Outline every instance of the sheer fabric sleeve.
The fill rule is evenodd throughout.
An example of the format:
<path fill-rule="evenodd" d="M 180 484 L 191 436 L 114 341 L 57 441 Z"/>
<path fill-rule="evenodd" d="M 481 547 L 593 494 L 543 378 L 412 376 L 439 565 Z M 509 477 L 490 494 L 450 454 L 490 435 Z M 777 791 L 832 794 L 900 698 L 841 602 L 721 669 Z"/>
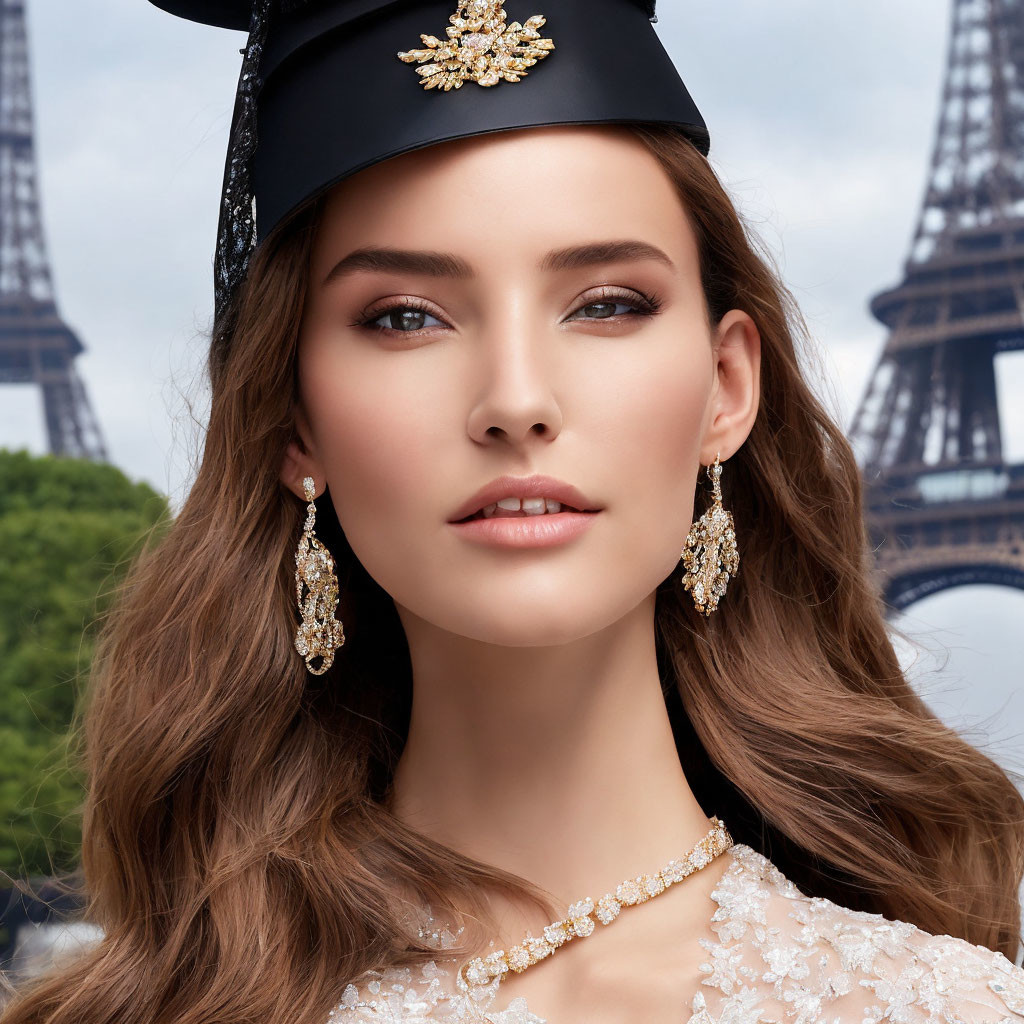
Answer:
<path fill-rule="evenodd" d="M 439 1020 L 460 1020 L 468 1018 L 465 1011 L 459 1012 L 459 1000 L 452 992 L 450 973 L 433 961 L 417 968 L 393 967 L 368 972 L 356 982 L 346 985 L 339 1003 L 330 1013 L 327 1024 L 362 1024 L 367 1021 L 376 1024 L 427 1024 Z"/>
<path fill-rule="evenodd" d="M 881 1021 L 919 1024 L 942 1021 L 951 1024 L 1022 1024 L 1024 1020 L 1024 973 L 1002 954 L 947 935 L 932 935 L 911 924 L 841 907 L 830 900 L 804 895 L 768 860 L 748 846 L 738 853 L 739 862 L 724 875 L 713 895 L 720 906 L 711 923 L 720 941 L 701 940 L 709 955 L 701 970 L 707 975 L 694 1001 L 691 1024 L 753 1024 L 764 1021 L 781 1021 L 787 1024 L 874 1024 Z"/>

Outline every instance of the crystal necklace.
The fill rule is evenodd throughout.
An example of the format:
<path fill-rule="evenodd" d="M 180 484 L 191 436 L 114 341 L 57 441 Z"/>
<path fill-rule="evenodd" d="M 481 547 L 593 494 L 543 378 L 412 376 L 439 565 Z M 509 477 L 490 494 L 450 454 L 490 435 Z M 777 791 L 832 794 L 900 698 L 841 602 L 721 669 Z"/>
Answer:
<path fill-rule="evenodd" d="M 595 929 L 595 919 L 606 926 L 617 917 L 622 907 L 643 903 L 666 890 L 670 886 L 706 866 L 733 845 L 733 839 L 720 818 L 712 817 L 713 828 L 693 846 L 685 858 L 673 860 L 653 875 L 643 874 L 621 882 L 613 893 L 607 893 L 596 902 L 589 897 L 576 901 L 569 906 L 566 918 L 546 926 L 541 937 L 529 935 L 508 951 L 499 950 L 467 962 L 457 971 L 457 984 L 460 991 L 467 992 L 470 986 L 483 984 L 510 971 L 520 973 L 528 967 L 552 954 L 556 949 L 575 938 L 589 936 Z"/>

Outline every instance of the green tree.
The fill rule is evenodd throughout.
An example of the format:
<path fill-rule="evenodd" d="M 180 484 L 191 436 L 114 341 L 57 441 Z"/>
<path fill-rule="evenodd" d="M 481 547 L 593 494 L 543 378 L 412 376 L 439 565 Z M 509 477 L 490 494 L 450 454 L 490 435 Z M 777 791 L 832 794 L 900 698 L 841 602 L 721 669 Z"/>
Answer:
<path fill-rule="evenodd" d="M 68 758 L 68 730 L 90 668 L 98 619 L 105 613 L 123 576 L 151 530 L 160 536 L 171 523 L 167 499 L 143 482 L 133 482 L 114 466 L 69 457 L 41 456 L 0 448 L 0 871 L 17 878 L 68 870 L 77 860 L 80 837 L 81 780 Z"/>

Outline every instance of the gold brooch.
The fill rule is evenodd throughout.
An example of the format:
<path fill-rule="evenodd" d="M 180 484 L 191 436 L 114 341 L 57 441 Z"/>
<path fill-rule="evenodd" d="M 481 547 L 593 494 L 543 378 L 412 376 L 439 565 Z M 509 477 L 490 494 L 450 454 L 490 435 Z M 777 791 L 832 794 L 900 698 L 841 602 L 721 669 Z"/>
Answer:
<path fill-rule="evenodd" d="M 540 37 L 538 30 L 547 20 L 542 14 L 530 17 L 523 26 L 516 22 L 507 25 L 503 0 L 462 0 L 447 29 L 447 42 L 425 33 L 420 38 L 427 48 L 400 52 L 396 55 L 406 63 L 418 62 L 422 65 L 414 70 L 423 77 L 423 88 L 459 89 L 465 81 L 473 81 L 482 86 L 493 86 L 501 80 L 516 82 L 527 73 L 526 69 L 555 49 L 553 39 Z"/>

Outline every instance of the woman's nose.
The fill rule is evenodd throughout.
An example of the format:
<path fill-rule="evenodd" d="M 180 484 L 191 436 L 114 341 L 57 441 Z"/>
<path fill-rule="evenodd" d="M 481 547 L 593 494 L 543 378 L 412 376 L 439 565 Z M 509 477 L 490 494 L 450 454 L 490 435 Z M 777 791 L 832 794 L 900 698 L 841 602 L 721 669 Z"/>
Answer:
<path fill-rule="evenodd" d="M 470 376 L 475 382 L 475 393 L 472 397 L 468 413 L 467 431 L 475 441 L 486 443 L 498 438 L 512 444 L 520 444 L 532 434 L 551 440 L 561 431 L 562 413 L 557 396 L 559 389 L 556 345 L 537 321 L 524 315 L 508 316 L 502 324 L 483 325 L 484 337 L 472 347 L 477 364 Z"/>

